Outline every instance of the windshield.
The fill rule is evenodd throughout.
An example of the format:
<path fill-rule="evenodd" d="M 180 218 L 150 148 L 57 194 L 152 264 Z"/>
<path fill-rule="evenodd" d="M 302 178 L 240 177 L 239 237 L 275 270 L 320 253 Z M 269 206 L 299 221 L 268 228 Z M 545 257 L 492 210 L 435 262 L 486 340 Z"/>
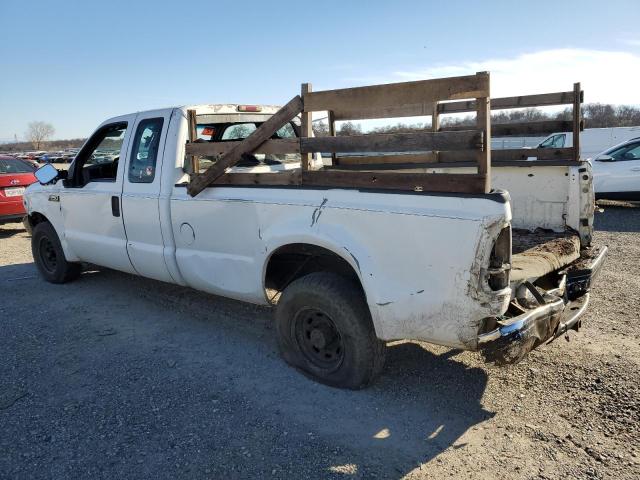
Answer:
<path fill-rule="evenodd" d="M 29 173 L 33 173 L 34 169 L 30 166 L 24 162 L 20 160 L 11 158 L 6 158 L 4 159 L 0 159 L 0 174 L 12 174 Z"/>

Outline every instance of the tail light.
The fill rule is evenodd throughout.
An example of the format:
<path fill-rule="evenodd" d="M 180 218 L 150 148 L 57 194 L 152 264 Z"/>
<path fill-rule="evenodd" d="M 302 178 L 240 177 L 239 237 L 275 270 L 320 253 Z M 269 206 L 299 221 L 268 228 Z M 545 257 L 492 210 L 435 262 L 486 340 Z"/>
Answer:
<path fill-rule="evenodd" d="M 237 107 L 237 111 L 242 112 L 260 112 L 262 111 L 262 107 L 258 105 L 238 105 Z"/>

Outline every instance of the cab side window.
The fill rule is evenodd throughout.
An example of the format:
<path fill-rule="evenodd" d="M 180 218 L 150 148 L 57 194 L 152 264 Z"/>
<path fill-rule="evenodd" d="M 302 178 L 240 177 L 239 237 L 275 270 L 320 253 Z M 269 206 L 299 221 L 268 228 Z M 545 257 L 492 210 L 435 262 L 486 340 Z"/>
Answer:
<path fill-rule="evenodd" d="M 163 118 L 153 118 L 140 121 L 135 134 L 129 167 L 128 178 L 131 183 L 152 183 L 155 177 L 157 158 L 160 145 L 160 140 L 163 124 Z"/>
<path fill-rule="evenodd" d="M 81 187 L 91 182 L 116 182 L 120 153 L 125 136 L 127 127 L 126 122 L 119 122 L 102 127 L 90 138 L 76 157 L 70 169 L 71 176 L 70 180 L 73 186 Z"/>

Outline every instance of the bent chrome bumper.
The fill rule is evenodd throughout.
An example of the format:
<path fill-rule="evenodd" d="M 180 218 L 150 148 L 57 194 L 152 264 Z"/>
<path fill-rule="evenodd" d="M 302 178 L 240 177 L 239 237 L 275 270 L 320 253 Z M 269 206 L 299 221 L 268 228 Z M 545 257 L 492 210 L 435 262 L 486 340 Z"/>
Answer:
<path fill-rule="evenodd" d="M 478 335 L 478 348 L 488 361 L 493 361 L 499 364 L 515 363 L 521 360 L 527 353 L 541 344 L 550 342 L 572 329 L 578 330 L 581 325 L 580 319 L 586 310 L 589 300 L 589 292 L 593 280 L 600 271 L 608 249 L 604 246 L 596 256 L 580 268 L 564 272 L 558 287 L 538 295 L 540 305 L 512 318 L 498 321 L 498 327 L 491 331 Z"/>

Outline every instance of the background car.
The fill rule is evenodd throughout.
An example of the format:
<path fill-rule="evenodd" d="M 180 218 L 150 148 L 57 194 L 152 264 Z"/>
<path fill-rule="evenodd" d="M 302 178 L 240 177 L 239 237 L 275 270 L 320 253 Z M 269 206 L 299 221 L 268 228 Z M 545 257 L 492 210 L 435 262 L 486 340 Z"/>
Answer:
<path fill-rule="evenodd" d="M 593 162 L 594 186 L 596 198 L 619 200 L 640 200 L 640 136 L 617 145 L 597 155 Z"/>
<path fill-rule="evenodd" d="M 27 186 L 36 182 L 33 166 L 22 160 L 9 156 L 0 156 L 0 224 L 19 221 L 25 216 L 25 211 L 23 203 L 23 195 Z"/>

